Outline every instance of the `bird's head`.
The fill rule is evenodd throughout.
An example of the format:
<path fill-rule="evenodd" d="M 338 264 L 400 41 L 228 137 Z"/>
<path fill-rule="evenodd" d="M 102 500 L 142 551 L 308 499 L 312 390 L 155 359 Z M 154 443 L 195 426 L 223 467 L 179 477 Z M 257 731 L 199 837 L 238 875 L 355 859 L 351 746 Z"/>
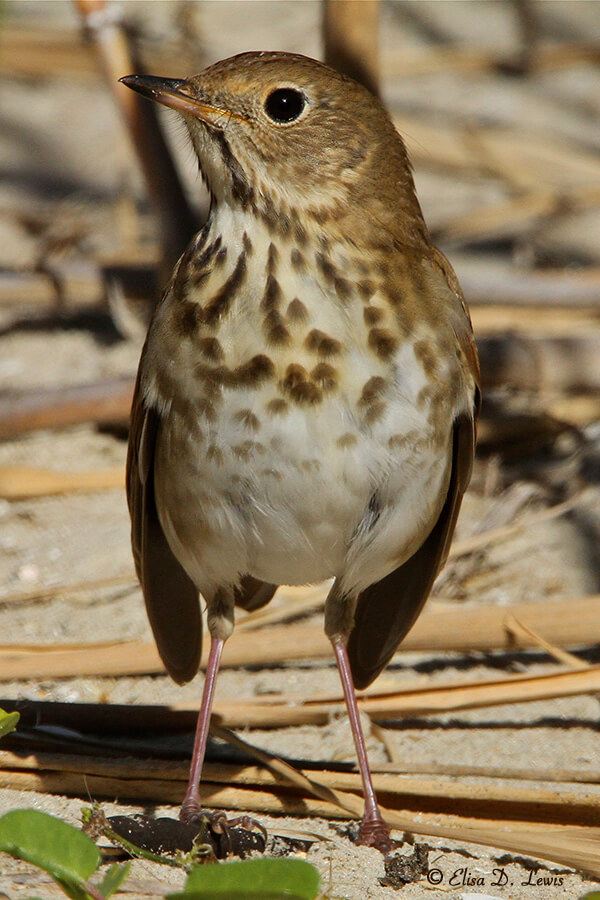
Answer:
<path fill-rule="evenodd" d="M 121 79 L 127 86 L 156 101 L 179 111 L 184 117 L 205 178 L 215 201 L 270 207 L 280 214 L 287 209 L 330 217 L 344 214 L 349 207 L 368 215 L 370 207 L 378 219 L 416 204 L 411 173 L 404 145 L 380 101 L 359 84 L 315 60 L 298 55 L 273 52 L 247 52 L 216 63 L 198 75 L 185 80 L 133 75 Z"/>

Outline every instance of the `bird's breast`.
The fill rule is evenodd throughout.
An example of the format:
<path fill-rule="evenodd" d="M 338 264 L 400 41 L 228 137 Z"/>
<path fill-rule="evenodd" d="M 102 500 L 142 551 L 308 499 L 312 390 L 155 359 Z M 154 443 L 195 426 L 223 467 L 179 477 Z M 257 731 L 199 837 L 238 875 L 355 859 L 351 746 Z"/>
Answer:
<path fill-rule="evenodd" d="M 224 566 L 239 565 L 238 570 L 272 582 L 303 583 L 336 575 L 359 546 L 379 548 L 370 568 L 385 568 L 439 510 L 441 492 L 447 471 L 448 444 L 455 403 L 456 367 L 423 322 L 403 322 L 376 272 L 337 251 L 262 234 L 259 239 L 246 231 L 229 247 L 217 238 L 205 239 L 202 251 L 213 262 L 194 288 L 194 261 L 184 262 L 186 290 L 177 289 L 177 279 L 166 304 L 160 310 L 149 342 L 147 396 L 160 395 L 164 416 L 159 449 L 162 485 L 157 493 L 166 531 L 189 556 L 197 532 L 191 567 L 207 571 L 219 558 Z M 395 514 L 407 500 L 419 513 L 412 522 Z"/>

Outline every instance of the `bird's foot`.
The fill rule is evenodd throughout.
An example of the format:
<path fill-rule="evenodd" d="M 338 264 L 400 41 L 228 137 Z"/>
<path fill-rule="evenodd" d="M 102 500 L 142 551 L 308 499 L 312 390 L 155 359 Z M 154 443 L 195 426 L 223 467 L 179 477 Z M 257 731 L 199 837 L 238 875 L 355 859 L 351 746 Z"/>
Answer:
<path fill-rule="evenodd" d="M 184 799 L 179 814 L 179 819 L 186 824 L 200 824 L 210 818 L 212 814 L 204 810 L 201 804 L 199 796 L 195 796 L 189 793 Z"/>
<path fill-rule="evenodd" d="M 214 838 L 220 838 L 219 842 L 221 854 L 226 855 L 233 853 L 240 856 L 240 850 L 264 849 L 268 837 L 266 829 L 259 822 L 247 815 L 242 815 L 228 819 L 224 812 L 217 810 L 209 811 L 203 808 L 198 801 L 192 798 L 186 798 L 183 803 L 179 815 L 180 820 L 186 823 L 208 828 Z"/>
<path fill-rule="evenodd" d="M 266 842 L 267 836 L 267 832 L 263 825 L 256 820 L 246 814 L 228 819 L 223 811 L 215 811 L 209 814 L 211 825 L 214 831 L 223 834 L 227 836 L 233 828 L 260 833 Z"/>
<path fill-rule="evenodd" d="M 389 828 L 381 817 L 363 818 L 360 824 L 358 834 L 357 843 L 363 845 L 372 846 L 379 850 L 382 854 L 386 855 L 399 846 L 399 843 L 395 841 L 391 838 Z"/>

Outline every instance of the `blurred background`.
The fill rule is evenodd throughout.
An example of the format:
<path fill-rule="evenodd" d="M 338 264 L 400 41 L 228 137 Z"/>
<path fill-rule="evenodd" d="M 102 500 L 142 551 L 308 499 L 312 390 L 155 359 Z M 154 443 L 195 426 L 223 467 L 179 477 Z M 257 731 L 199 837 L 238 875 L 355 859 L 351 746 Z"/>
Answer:
<path fill-rule="evenodd" d="M 178 687 L 165 677 L 155 652 L 133 568 L 123 484 L 129 405 L 146 324 L 174 261 L 206 213 L 206 201 L 194 157 L 175 113 L 146 102 L 116 82 L 131 71 L 182 78 L 238 51 L 265 49 L 294 51 L 326 59 L 380 92 L 409 148 L 420 200 L 433 238 L 455 267 L 470 306 L 481 359 L 484 400 L 474 478 L 464 503 L 450 560 L 420 621 L 446 614 L 444 629 L 433 628 L 397 656 L 384 677 L 427 685 L 450 678 L 487 679 L 505 672 L 542 673 L 599 662 L 600 632 L 600 3 L 556 0 L 360 0 L 105 2 L 19 2 L 0 4 L 0 679 L 5 698 L 94 703 L 198 703 L 199 684 Z M 515 772 L 528 764 L 552 767 L 577 766 L 598 783 L 597 696 L 585 695 L 412 719 L 384 732 L 366 724 L 372 761 L 439 767 L 491 764 Z M 311 642 L 321 632 L 324 589 L 281 589 L 268 610 L 273 620 L 315 627 L 285 649 L 256 658 L 258 644 L 247 643 L 246 668 L 223 668 L 216 699 L 256 698 L 283 688 L 304 696 L 340 689 L 329 649 Z M 253 738 L 279 752 L 310 758 L 354 759 L 347 723 L 253 730 Z M 567 822 L 598 823 L 597 793 L 593 811 L 579 804 Z M 0 806 L 29 805 L 14 788 L 2 788 Z M 478 614 L 496 624 L 486 637 L 475 626 Z M 358 868 L 338 866 L 336 887 Z M 63 802 L 45 795 L 37 801 L 54 810 Z M 365 897 L 363 888 L 345 887 L 344 897 Z M 564 644 L 578 650 L 578 657 L 563 654 Z M 88 787 L 63 788 L 84 797 Z"/>

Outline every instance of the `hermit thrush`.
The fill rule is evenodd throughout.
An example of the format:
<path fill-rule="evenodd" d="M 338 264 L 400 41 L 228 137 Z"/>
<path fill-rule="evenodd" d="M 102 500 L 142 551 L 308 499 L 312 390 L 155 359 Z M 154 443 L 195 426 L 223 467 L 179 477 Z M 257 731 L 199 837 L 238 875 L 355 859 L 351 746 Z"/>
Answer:
<path fill-rule="evenodd" d="M 173 679 L 183 683 L 197 674 L 202 631 L 198 592 L 205 598 L 211 643 L 189 785 L 180 816 L 188 821 L 201 815 L 199 788 L 215 680 L 223 645 L 233 630 L 235 605 L 252 610 L 269 601 L 279 584 L 303 584 L 335 577 L 325 608 L 325 625 L 340 672 L 364 786 L 365 804 L 359 839 L 386 849 L 390 838 L 374 793 L 353 689 L 368 685 L 383 669 L 414 622 L 445 559 L 472 464 L 478 392 L 478 363 L 469 317 L 456 277 L 443 255 L 432 246 L 416 196 L 405 147 L 381 103 L 359 85 L 318 62 L 298 55 L 252 52 L 227 59 L 186 80 L 131 75 L 121 80 L 129 87 L 182 113 L 212 199 L 208 222 L 181 257 L 150 326 L 140 364 L 132 415 L 127 484 L 135 559 L 159 653 Z"/>

